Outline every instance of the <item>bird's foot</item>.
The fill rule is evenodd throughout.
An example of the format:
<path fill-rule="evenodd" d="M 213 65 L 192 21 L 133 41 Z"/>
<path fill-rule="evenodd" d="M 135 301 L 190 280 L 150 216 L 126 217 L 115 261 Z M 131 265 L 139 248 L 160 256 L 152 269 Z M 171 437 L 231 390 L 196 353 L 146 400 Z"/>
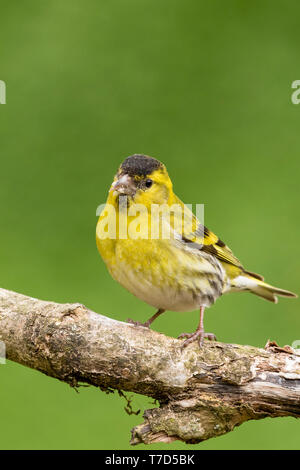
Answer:
<path fill-rule="evenodd" d="M 131 324 L 135 326 L 141 326 L 147 328 L 149 328 L 150 324 L 148 322 L 142 323 L 143 322 L 136 321 L 132 319 L 128 318 L 126 321 L 126 322 Z"/>
<path fill-rule="evenodd" d="M 181 349 L 183 349 L 189 344 L 195 341 L 198 341 L 199 347 L 202 347 L 203 343 L 203 341 L 205 338 L 211 341 L 216 341 L 216 336 L 212 333 L 205 333 L 203 329 L 198 329 L 196 332 L 192 333 L 183 333 L 178 336 L 178 339 L 183 338 L 187 338 L 183 343 L 181 347 Z"/>

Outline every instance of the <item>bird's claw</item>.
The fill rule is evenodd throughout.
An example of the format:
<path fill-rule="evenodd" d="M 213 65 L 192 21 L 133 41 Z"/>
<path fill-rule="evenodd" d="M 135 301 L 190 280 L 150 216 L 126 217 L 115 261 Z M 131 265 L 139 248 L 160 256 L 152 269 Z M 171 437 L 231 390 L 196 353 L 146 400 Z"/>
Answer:
<path fill-rule="evenodd" d="M 181 347 L 181 349 L 183 349 L 189 344 L 195 341 L 198 341 L 199 345 L 199 347 L 202 347 L 203 343 L 203 341 L 205 338 L 211 341 L 216 341 L 216 336 L 212 333 L 205 333 L 203 329 L 200 329 L 193 333 L 183 333 L 178 336 L 178 339 L 183 338 L 187 338 L 183 343 Z"/>
<path fill-rule="evenodd" d="M 141 326 L 145 328 L 149 328 L 149 324 L 147 322 L 143 323 L 138 321 L 136 321 L 132 319 L 128 318 L 126 321 L 126 322 L 135 326 Z"/>

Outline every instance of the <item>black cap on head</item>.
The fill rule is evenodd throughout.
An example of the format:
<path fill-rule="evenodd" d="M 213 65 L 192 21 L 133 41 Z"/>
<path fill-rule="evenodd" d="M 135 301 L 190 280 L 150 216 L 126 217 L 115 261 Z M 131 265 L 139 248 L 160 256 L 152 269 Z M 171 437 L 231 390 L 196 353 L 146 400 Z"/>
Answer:
<path fill-rule="evenodd" d="M 140 154 L 136 154 L 126 158 L 123 162 L 120 167 L 122 172 L 127 174 L 130 176 L 145 176 L 150 174 L 159 168 L 163 168 L 163 164 L 156 159 L 145 155 Z"/>

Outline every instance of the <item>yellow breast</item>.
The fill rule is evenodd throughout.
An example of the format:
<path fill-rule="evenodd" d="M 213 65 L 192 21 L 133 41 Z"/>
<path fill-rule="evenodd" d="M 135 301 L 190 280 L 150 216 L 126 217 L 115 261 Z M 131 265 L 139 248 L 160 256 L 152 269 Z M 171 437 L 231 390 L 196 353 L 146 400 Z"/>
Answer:
<path fill-rule="evenodd" d="M 223 270 L 219 262 L 215 260 L 209 255 L 202 253 L 196 254 L 188 248 L 184 249 L 173 239 L 132 239 L 128 237 L 120 238 L 119 231 L 122 215 L 109 215 L 107 206 L 100 216 L 97 226 L 97 247 L 113 278 L 140 299 L 157 308 L 176 311 L 187 311 L 196 309 L 201 305 L 211 305 L 222 292 L 223 286 Z M 108 225 L 103 223 L 105 217 L 107 222 L 116 225 L 116 232 L 112 231 L 108 234 Z"/>

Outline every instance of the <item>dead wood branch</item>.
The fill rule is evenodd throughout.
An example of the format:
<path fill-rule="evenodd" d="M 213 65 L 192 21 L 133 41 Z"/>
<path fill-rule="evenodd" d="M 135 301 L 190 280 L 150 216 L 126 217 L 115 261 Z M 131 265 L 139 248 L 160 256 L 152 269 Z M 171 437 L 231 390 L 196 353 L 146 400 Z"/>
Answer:
<path fill-rule="evenodd" d="M 194 343 L 181 352 L 181 341 L 147 329 L 120 322 L 95 313 L 80 304 L 59 304 L 35 299 L 0 288 L 0 340 L 5 343 L 7 358 L 75 386 L 79 383 L 91 384 L 107 391 L 115 389 L 134 392 L 157 399 L 161 407 L 144 411 L 144 422 L 132 430 L 131 444 L 161 442 L 170 442 L 176 439 L 189 443 L 195 443 L 226 433 L 247 420 L 281 416 L 300 417 L 300 356 L 289 347 L 281 348 L 270 342 L 267 349 L 215 342 L 205 342 L 202 350 Z"/>

